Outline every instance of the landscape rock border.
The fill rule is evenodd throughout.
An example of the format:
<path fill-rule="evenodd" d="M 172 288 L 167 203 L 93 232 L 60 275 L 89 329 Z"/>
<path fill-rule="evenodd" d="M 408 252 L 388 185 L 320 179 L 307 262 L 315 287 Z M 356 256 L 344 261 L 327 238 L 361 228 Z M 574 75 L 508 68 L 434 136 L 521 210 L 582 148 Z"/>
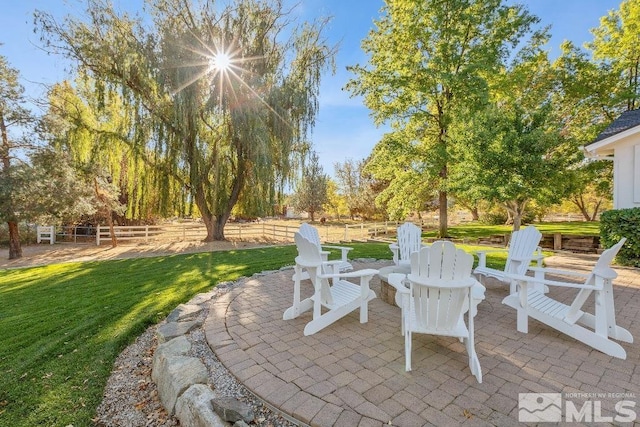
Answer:
<path fill-rule="evenodd" d="M 194 330 L 203 334 L 201 328 L 208 311 L 209 304 L 220 294 L 242 284 L 248 278 L 241 278 L 234 282 L 219 283 L 212 291 L 197 295 L 185 304 L 181 304 L 170 313 L 163 324 L 157 325 L 156 338 L 159 344 L 154 353 L 152 367 L 151 377 L 157 387 L 158 398 L 169 415 L 175 416 L 179 421 L 181 426 L 193 427 L 226 426 L 242 427 L 252 425 L 286 426 L 298 424 L 285 419 L 279 414 L 271 414 L 271 418 L 276 418 L 277 424 L 263 416 L 256 416 L 255 405 L 261 406 L 260 415 L 271 412 L 273 408 L 267 408 L 263 402 L 247 390 L 243 395 L 251 395 L 252 405 L 209 386 L 207 368 L 198 357 L 189 356 L 193 351 L 191 342 L 187 338 Z M 279 270 L 256 273 L 253 278 L 273 273 Z M 294 267 L 288 266 L 281 270 L 289 270 Z M 236 387 L 245 388 L 237 382 Z M 227 376 L 232 377 L 224 367 Z"/>

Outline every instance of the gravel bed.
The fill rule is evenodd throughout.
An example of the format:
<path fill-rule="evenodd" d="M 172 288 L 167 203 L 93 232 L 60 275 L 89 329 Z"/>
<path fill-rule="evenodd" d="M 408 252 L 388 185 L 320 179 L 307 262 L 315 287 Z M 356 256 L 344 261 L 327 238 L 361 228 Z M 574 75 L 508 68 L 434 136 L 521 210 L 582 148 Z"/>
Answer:
<path fill-rule="evenodd" d="M 155 333 L 158 325 L 150 327 L 119 355 L 114 364 L 114 368 L 105 388 L 103 400 L 97 409 L 97 414 L 94 422 L 99 426 L 109 427 L 114 426 L 140 426 L 167 427 L 178 426 L 179 422 L 174 416 L 170 416 L 160 403 L 156 385 L 151 379 L 151 371 L 154 351 L 158 344 Z M 248 404 L 253 408 L 255 417 L 251 425 L 269 427 L 287 427 L 296 425 L 268 408 L 231 375 L 216 357 L 206 341 L 203 328 L 197 328 L 186 336 L 193 345 L 188 355 L 199 358 L 209 371 L 209 385 L 218 396 L 233 397 Z M 213 299 L 244 283 L 245 278 L 233 283 L 221 283 L 212 291 Z M 210 304 L 204 303 L 198 319 L 204 321 L 208 314 Z"/>

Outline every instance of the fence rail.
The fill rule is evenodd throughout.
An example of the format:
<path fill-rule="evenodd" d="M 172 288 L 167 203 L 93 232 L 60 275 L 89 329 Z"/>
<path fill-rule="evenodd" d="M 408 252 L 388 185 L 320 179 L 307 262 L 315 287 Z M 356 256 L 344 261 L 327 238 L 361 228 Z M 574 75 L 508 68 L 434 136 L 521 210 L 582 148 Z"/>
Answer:
<path fill-rule="evenodd" d="M 114 226 L 115 236 L 118 242 L 137 242 L 148 243 L 153 242 L 192 241 L 203 240 L 206 236 L 206 227 L 201 223 L 182 223 L 176 224 L 129 226 Z M 224 233 L 226 238 L 241 240 L 261 240 L 292 243 L 294 239 L 294 233 L 298 230 L 300 223 L 284 224 L 273 223 L 267 221 L 258 223 L 229 223 L 225 226 Z M 387 221 L 345 225 L 341 226 L 318 224 L 317 228 L 322 242 L 335 242 L 383 238 L 389 234 L 394 234 L 399 222 Z M 42 230 L 46 230 L 47 235 L 41 234 L 42 241 L 47 241 L 52 229 L 55 242 L 89 243 L 95 242 L 98 246 L 111 241 L 109 226 L 86 227 L 66 227 L 40 226 Z M 415 222 L 420 226 L 427 226 L 426 223 Z"/>
<path fill-rule="evenodd" d="M 201 240 L 205 238 L 207 234 L 206 227 L 201 224 L 176 224 L 160 226 L 114 226 L 114 233 L 118 241 L 143 241 L 147 243 L 151 241 L 186 241 Z M 294 234 L 298 229 L 299 225 L 286 225 L 263 223 L 248 223 L 246 224 L 226 224 L 224 231 L 225 237 L 240 240 L 266 240 L 282 242 L 293 242 Z M 96 232 L 96 244 L 99 245 L 111 239 L 109 227 L 99 225 Z"/>

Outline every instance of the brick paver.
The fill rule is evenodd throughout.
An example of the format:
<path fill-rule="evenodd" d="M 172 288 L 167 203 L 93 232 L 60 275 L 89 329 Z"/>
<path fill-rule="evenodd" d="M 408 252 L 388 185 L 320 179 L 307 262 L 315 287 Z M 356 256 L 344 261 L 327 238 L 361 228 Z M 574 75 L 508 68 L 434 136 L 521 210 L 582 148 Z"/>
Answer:
<path fill-rule="evenodd" d="M 412 426 L 453 424 L 476 425 L 514 425 L 518 416 L 518 393 L 626 393 L 635 402 L 640 395 L 640 275 L 637 269 L 616 268 L 619 274 L 614 291 L 618 324 L 630 330 L 637 343 L 621 343 L 627 352 L 627 360 L 612 358 L 531 319 L 528 334 L 516 332 L 516 312 L 500 303 L 508 291 L 508 286 L 491 280 L 486 281 L 486 300 L 479 305 L 475 323 L 476 348 L 483 371 L 483 383 L 479 384 L 469 371 L 466 350 L 456 339 L 415 334 L 413 338 L 412 372 L 404 372 L 404 339 L 400 334 L 400 309 L 377 298 L 369 303 L 369 322 L 361 325 L 356 311 L 312 336 L 303 337 L 303 328 L 311 318 L 310 311 L 288 322 L 282 319 L 282 314 L 292 303 L 291 271 L 286 270 L 246 279 L 244 284 L 213 302 L 204 328 L 207 340 L 221 362 L 256 395 L 275 408 L 305 424 L 316 426 L 358 426 L 381 425 Z M 588 270 L 596 258 L 557 256 L 546 260 L 547 264 L 555 267 Z M 570 290 L 558 292 L 554 288 L 553 298 L 570 301 L 575 293 Z M 366 264 L 355 262 L 354 268 L 378 268 L 390 264 L 381 262 Z M 612 398 L 602 402 L 610 414 L 617 400 Z M 379 295 L 379 282 L 377 278 L 371 282 L 372 289 Z M 303 297 L 310 295 L 311 286 L 303 286 Z"/>

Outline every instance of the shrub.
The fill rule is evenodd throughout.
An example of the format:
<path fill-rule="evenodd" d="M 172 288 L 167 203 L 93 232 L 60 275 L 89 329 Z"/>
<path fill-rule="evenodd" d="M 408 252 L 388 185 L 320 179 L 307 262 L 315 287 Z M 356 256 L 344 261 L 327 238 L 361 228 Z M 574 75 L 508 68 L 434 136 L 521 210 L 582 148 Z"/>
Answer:
<path fill-rule="evenodd" d="M 623 237 L 628 238 L 618 254 L 617 261 L 622 265 L 640 267 L 640 208 L 631 208 L 629 209 L 610 210 L 602 213 L 600 223 L 600 229 L 601 243 L 603 247 L 608 248 L 612 246 L 616 243 Z"/>
<path fill-rule="evenodd" d="M 506 210 L 501 209 L 499 210 L 493 210 L 482 214 L 480 218 L 480 222 L 487 225 L 502 225 L 511 224 L 514 222 L 509 220 Z M 522 225 L 529 224 L 534 222 L 536 218 L 536 212 L 532 210 L 527 210 L 522 217 Z"/>
<path fill-rule="evenodd" d="M 487 225 L 502 225 L 506 224 L 507 220 L 507 215 L 505 211 L 491 211 L 485 213 L 481 215 L 480 222 Z"/>

